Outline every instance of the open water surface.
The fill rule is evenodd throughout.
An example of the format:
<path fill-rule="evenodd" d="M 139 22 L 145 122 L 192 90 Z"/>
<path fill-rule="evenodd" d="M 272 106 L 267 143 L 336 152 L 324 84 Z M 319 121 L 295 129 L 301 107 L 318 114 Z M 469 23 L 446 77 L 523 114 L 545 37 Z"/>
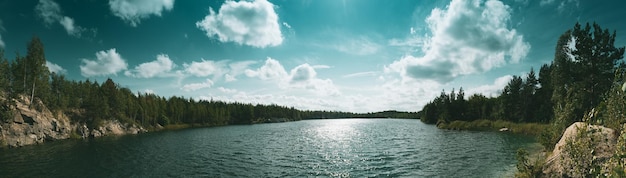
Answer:
<path fill-rule="evenodd" d="M 418 120 L 398 119 L 334 119 L 330 120 L 309 120 L 283 123 L 187 129 L 183 130 L 158 132 L 128 136 L 99 138 L 88 140 L 65 140 L 13 149 L 0 149 L 0 177 L 309 177 L 314 176 L 325 177 L 510 177 L 515 169 L 515 154 L 517 149 L 533 145 L 534 141 L 531 137 L 497 132 L 481 132 L 441 130 L 432 125 L 425 125 Z"/>

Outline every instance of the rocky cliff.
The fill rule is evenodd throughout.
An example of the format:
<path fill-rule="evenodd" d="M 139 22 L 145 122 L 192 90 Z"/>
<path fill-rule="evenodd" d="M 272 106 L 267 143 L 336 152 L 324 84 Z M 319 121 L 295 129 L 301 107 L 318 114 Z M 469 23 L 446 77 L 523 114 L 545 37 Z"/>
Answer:
<path fill-rule="evenodd" d="M 593 168 L 592 165 L 604 166 L 609 159 L 614 155 L 618 136 L 613 129 L 595 125 L 591 125 L 583 122 L 576 122 L 568 127 L 550 155 L 547 159 L 543 169 L 543 173 L 545 177 L 580 177 L 586 174 Z M 602 172 L 607 170 L 596 170 Z M 599 169 L 607 169 L 601 167 Z"/>
<path fill-rule="evenodd" d="M 0 146 L 18 147 L 28 145 L 43 143 L 43 142 L 70 138 L 72 136 L 82 138 L 101 137 L 99 136 L 114 135 L 135 134 L 147 131 L 139 126 L 121 123 L 116 120 L 106 120 L 99 127 L 90 129 L 83 123 L 72 123 L 69 117 L 60 112 L 54 113 L 49 110 L 41 101 L 36 100 L 31 104 L 28 98 L 24 97 L 15 101 L 16 105 L 10 107 L 12 118 L 1 118 L 5 121 L 0 123 Z"/>

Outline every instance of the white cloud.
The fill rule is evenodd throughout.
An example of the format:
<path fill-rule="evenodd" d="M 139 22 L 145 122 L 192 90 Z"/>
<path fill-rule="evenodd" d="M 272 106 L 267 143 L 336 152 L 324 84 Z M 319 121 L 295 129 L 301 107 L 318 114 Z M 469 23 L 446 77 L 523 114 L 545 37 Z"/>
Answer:
<path fill-rule="evenodd" d="M 315 78 L 317 74 L 313 67 L 312 67 L 307 63 L 300 65 L 291 70 L 291 77 L 290 82 L 295 83 L 302 82 L 306 82 L 310 80 Z"/>
<path fill-rule="evenodd" d="M 121 56 L 121 55 L 117 53 L 115 48 L 104 51 L 100 51 L 96 53 L 96 60 L 82 59 L 82 64 L 80 65 L 81 75 L 86 77 L 95 76 L 101 76 L 113 74 L 114 75 L 123 70 L 126 70 L 128 66 L 126 62 Z"/>
<path fill-rule="evenodd" d="M 229 73 L 224 75 L 225 81 L 230 82 L 238 80 L 235 78 L 239 75 L 244 74 L 245 70 L 251 65 L 257 63 L 256 61 L 239 61 L 241 62 L 237 62 L 231 63 L 229 65 Z"/>
<path fill-rule="evenodd" d="M 502 91 L 502 90 L 508 83 L 512 78 L 512 76 L 510 75 L 506 75 L 501 77 L 495 79 L 495 80 L 493 84 L 482 85 L 475 88 L 472 88 L 467 91 L 468 95 L 468 96 L 474 94 L 482 94 L 489 97 L 490 96 L 496 97 L 500 95 Z"/>
<path fill-rule="evenodd" d="M 58 65 L 48 61 L 46 61 L 46 66 L 51 73 L 61 74 L 65 74 L 67 71 L 67 70 Z"/>
<path fill-rule="evenodd" d="M 140 23 L 142 19 L 146 19 L 153 15 L 161 17 L 163 11 L 169 11 L 173 9 L 175 0 L 109 0 L 109 4 L 111 12 L 116 16 L 120 18 L 128 23 L 135 28 Z"/>
<path fill-rule="evenodd" d="M 148 62 L 140 64 L 141 65 L 136 66 L 134 70 L 130 70 L 125 72 L 125 75 L 128 76 L 139 78 L 151 78 L 159 75 L 163 75 L 169 73 L 175 66 L 175 65 L 168 55 L 164 54 L 160 54 L 155 58 L 158 58 L 154 61 Z"/>
<path fill-rule="evenodd" d="M 580 0 L 560 0 L 558 4 L 557 10 L 558 10 L 560 14 L 566 10 L 570 10 L 574 8 L 578 8 L 580 6 L 579 1 Z M 550 5 L 556 2 L 558 2 L 554 0 L 541 0 L 540 2 L 540 6 L 545 6 Z"/>
<path fill-rule="evenodd" d="M 142 92 L 145 94 L 155 94 L 155 91 L 151 89 L 146 89 Z"/>
<path fill-rule="evenodd" d="M 232 82 L 237 80 L 237 76 L 245 73 L 249 66 L 256 63 L 256 61 L 244 61 L 232 62 L 229 60 L 214 61 L 210 60 L 201 59 L 201 61 L 193 61 L 190 63 L 183 63 L 184 70 L 184 74 L 193 76 L 198 77 L 205 77 L 212 76 L 212 80 L 215 81 L 220 80 L 222 76 L 226 82 Z"/>
<path fill-rule="evenodd" d="M 215 83 L 212 80 L 208 79 L 204 82 L 198 83 L 185 84 L 181 89 L 181 90 L 189 92 L 192 91 L 194 91 L 205 88 L 210 88 Z"/>
<path fill-rule="evenodd" d="M 333 46 L 336 50 L 346 53 L 356 55 L 371 55 L 376 53 L 380 50 L 381 46 L 368 38 L 366 37 L 360 37 L 358 38 L 346 40 L 341 40 L 345 43 L 338 44 Z"/>
<path fill-rule="evenodd" d="M 264 65 L 256 70 L 247 69 L 245 72 L 246 76 L 251 77 L 257 77 L 263 80 L 283 80 L 288 77 L 288 75 L 283 66 L 276 60 L 268 57 Z"/>
<path fill-rule="evenodd" d="M 330 95 L 337 95 L 341 93 L 339 91 L 330 79 L 322 79 L 318 78 L 314 67 L 306 63 L 293 68 L 288 74 L 284 67 L 276 59 L 268 58 L 263 66 L 255 70 L 249 69 L 245 71 L 246 76 L 251 77 L 257 77 L 262 80 L 276 81 L 280 88 L 287 89 L 303 89 L 314 92 L 319 95 L 329 96 Z M 317 67 L 327 67 L 324 64 Z"/>
<path fill-rule="evenodd" d="M 2 37 L 0 34 L 0 48 L 4 48 L 5 47 L 5 43 L 2 39 Z M 0 31 L 4 31 L 5 30 L 1 19 L 0 21 Z"/>
<path fill-rule="evenodd" d="M 39 3 L 36 5 L 35 10 L 38 16 L 44 20 L 44 23 L 48 26 L 56 22 L 63 26 L 66 31 L 69 35 L 77 37 L 81 37 L 82 33 L 86 31 L 86 29 L 82 27 L 75 24 L 73 18 L 66 16 L 62 15 L 62 12 L 60 7 L 57 3 L 52 0 L 39 0 Z M 95 34 L 95 30 L 91 30 L 94 32 Z"/>
<path fill-rule="evenodd" d="M 555 0 L 541 0 L 540 3 L 541 6 L 543 6 L 551 4 L 555 2 Z"/>
<path fill-rule="evenodd" d="M 292 25 L 287 24 L 289 23 L 284 22 L 282 23 L 283 25 L 284 26 L 289 29 L 293 28 L 290 26 Z"/>
<path fill-rule="evenodd" d="M 510 20 L 510 8 L 498 0 L 489 0 L 485 2 L 479 0 L 471 1 L 453 0 L 446 9 L 435 8 L 426 20 L 432 36 L 424 39 L 422 50 L 424 55 L 420 57 L 407 55 L 385 67 L 385 72 L 399 73 L 405 79 L 433 80 L 442 83 L 448 82 L 461 75 L 465 75 L 484 72 L 507 63 L 516 63 L 527 55 L 531 46 L 523 40 L 523 36 L 517 33 L 516 29 L 510 29 L 506 26 Z"/>
<path fill-rule="evenodd" d="M 203 58 L 200 62 L 192 61 L 192 63 L 190 64 L 184 63 L 183 65 L 186 73 L 193 75 L 197 77 L 204 77 L 212 75 L 215 77 L 218 77 L 225 73 L 225 63 L 228 61 L 221 61 L 217 62 L 209 60 L 205 60 Z"/>
<path fill-rule="evenodd" d="M 225 74 L 224 76 L 224 80 L 227 82 L 231 82 L 236 81 L 238 80 L 235 78 L 236 77 L 229 74 Z"/>
<path fill-rule="evenodd" d="M 283 39 L 278 21 L 278 16 L 274 10 L 274 5 L 266 0 L 256 0 L 251 2 L 247 1 L 227 1 L 222 5 L 217 13 L 211 8 L 209 14 L 203 20 L 196 23 L 197 27 L 205 32 L 208 37 L 216 36 L 222 42 L 234 42 L 260 48 L 271 46 L 276 46 L 281 44 Z"/>
<path fill-rule="evenodd" d="M 379 73 L 378 72 L 372 71 L 368 71 L 366 72 L 362 72 L 354 73 L 341 76 L 344 78 L 348 78 L 365 77 L 370 77 L 375 76 Z"/>
<path fill-rule="evenodd" d="M 231 94 L 239 92 L 235 89 L 230 89 L 222 87 L 220 87 L 217 89 L 221 92 Z"/>

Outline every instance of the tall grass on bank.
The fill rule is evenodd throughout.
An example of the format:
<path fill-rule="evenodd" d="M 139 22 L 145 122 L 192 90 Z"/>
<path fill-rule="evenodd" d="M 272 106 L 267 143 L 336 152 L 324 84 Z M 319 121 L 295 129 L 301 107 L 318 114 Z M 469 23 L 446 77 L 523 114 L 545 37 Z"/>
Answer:
<path fill-rule="evenodd" d="M 496 120 L 496 121 L 481 119 L 482 120 L 469 121 L 453 121 L 447 124 L 445 123 L 438 124 L 438 128 L 444 129 L 455 130 L 460 130 L 483 131 L 497 131 L 503 128 L 508 128 L 508 131 L 518 134 L 533 135 L 540 135 L 543 130 L 549 126 L 548 124 L 530 123 L 517 123 L 501 120 Z"/>

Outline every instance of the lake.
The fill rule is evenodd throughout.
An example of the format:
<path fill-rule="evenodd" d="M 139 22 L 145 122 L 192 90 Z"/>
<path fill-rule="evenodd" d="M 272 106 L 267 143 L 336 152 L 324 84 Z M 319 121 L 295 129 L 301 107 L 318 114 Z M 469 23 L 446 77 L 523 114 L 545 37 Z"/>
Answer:
<path fill-rule="evenodd" d="M 432 125 L 426 125 L 418 120 L 402 119 L 334 119 L 330 120 L 307 120 L 295 122 L 186 129 L 117 137 L 109 137 L 86 140 L 65 140 L 13 149 L 0 149 L 0 177 L 308 177 L 312 176 L 329 177 L 511 177 L 515 170 L 515 153 L 518 148 L 527 148 L 536 144 L 532 137 L 496 132 L 478 132 L 441 130 Z"/>

